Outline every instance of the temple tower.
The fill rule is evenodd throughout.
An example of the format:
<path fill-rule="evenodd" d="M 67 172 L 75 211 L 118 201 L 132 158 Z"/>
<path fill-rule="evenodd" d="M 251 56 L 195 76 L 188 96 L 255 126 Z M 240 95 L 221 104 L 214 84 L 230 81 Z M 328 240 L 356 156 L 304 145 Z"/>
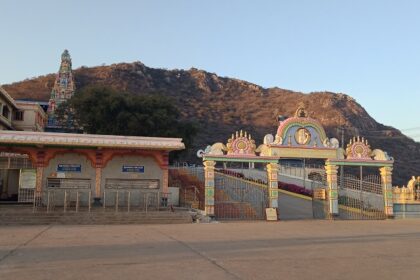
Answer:
<path fill-rule="evenodd" d="M 47 130 L 53 131 L 59 129 L 58 125 L 55 118 L 55 112 L 58 106 L 62 103 L 72 98 L 75 92 L 75 85 L 73 76 L 72 71 L 72 64 L 70 55 L 68 50 L 64 50 L 61 56 L 61 62 L 59 70 L 57 74 L 51 94 L 47 114 L 48 112 L 48 119 Z"/>

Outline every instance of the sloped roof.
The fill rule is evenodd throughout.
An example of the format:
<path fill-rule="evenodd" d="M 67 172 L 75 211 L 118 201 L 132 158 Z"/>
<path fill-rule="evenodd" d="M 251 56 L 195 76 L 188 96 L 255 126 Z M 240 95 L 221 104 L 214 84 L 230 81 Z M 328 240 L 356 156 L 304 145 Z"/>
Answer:
<path fill-rule="evenodd" d="M 1 87 L 1 84 L 0 87 L 0 92 L 9 102 L 16 110 L 17 106 L 14 99 L 9 95 L 5 89 Z"/>

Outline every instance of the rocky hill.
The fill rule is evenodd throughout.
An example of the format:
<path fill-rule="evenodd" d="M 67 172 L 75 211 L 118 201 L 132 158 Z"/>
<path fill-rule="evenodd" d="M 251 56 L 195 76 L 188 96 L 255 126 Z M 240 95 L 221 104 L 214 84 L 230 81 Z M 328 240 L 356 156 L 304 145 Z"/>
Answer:
<path fill-rule="evenodd" d="M 364 136 L 370 140 L 373 148 L 380 148 L 386 151 L 396 159 L 396 165 L 394 171 L 394 182 L 398 184 L 405 184 L 412 175 L 420 175 L 420 144 L 405 136 L 398 130 L 378 123 L 352 98 L 344 94 L 339 94 L 328 92 L 317 92 L 306 94 L 278 88 L 264 88 L 248 82 L 236 79 L 220 77 L 215 74 L 196 69 L 184 70 L 170 70 L 150 68 L 139 62 L 133 63 L 123 63 L 89 68 L 85 67 L 74 70 L 77 88 L 81 88 L 87 85 L 98 84 L 111 86 L 117 89 L 135 94 L 160 93 L 172 97 L 179 107 L 184 117 L 196 121 L 200 126 L 200 131 L 193 147 L 189 147 L 188 159 L 195 160 L 195 151 L 217 141 L 225 142 L 231 133 L 239 129 L 245 129 L 261 142 L 264 135 L 269 133 L 275 134 L 277 124 L 276 117 L 279 115 L 292 116 L 300 102 L 304 102 L 311 116 L 319 120 L 325 127 L 330 137 L 340 138 L 336 128 L 343 125 L 346 129 L 346 138 L 356 135 Z M 54 81 L 55 74 L 48 75 L 3 86 L 15 99 L 24 98 L 47 101 Z"/>

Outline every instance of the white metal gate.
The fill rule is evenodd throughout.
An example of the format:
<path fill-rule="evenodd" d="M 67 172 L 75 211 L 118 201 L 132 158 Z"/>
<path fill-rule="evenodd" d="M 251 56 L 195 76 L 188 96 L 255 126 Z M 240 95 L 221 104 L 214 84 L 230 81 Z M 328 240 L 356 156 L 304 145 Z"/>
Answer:
<path fill-rule="evenodd" d="M 268 205 L 268 195 L 267 186 L 253 182 L 225 175 L 220 173 L 216 173 L 215 178 L 215 218 L 221 220 L 256 220 L 265 218 L 265 210 Z"/>
<path fill-rule="evenodd" d="M 386 219 L 386 216 L 384 206 L 384 196 L 382 187 L 379 176 L 375 175 L 370 175 L 360 178 L 354 175 L 346 174 L 339 181 L 338 192 L 339 214 L 338 218 L 343 219 L 355 219 L 359 220 L 364 219 Z"/>

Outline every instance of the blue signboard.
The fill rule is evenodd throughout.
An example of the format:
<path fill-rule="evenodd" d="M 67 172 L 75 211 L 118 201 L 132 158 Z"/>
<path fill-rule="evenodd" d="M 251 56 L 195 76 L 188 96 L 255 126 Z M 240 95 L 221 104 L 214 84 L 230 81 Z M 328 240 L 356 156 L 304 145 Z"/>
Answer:
<path fill-rule="evenodd" d="M 122 172 L 129 172 L 144 173 L 144 166 L 137 166 L 127 165 L 123 165 L 122 168 Z"/>
<path fill-rule="evenodd" d="M 81 172 L 81 165 L 79 164 L 58 164 L 57 168 L 57 172 Z"/>

